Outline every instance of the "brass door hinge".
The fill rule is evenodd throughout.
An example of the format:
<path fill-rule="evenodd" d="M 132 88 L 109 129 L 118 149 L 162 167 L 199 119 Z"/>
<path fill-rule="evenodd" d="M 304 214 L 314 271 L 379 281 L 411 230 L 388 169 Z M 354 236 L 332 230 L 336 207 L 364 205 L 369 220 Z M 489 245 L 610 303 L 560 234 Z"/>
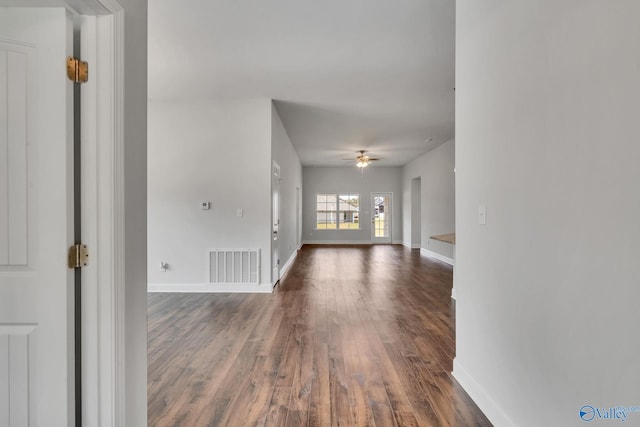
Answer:
<path fill-rule="evenodd" d="M 72 57 L 67 57 L 67 75 L 69 79 L 75 83 L 86 83 L 88 80 L 88 64 L 86 61 L 82 61 Z"/>
<path fill-rule="evenodd" d="M 88 265 L 89 256 L 88 249 L 86 245 L 79 244 L 75 244 L 69 248 L 68 257 L 68 266 L 70 269 L 81 268 Z"/>

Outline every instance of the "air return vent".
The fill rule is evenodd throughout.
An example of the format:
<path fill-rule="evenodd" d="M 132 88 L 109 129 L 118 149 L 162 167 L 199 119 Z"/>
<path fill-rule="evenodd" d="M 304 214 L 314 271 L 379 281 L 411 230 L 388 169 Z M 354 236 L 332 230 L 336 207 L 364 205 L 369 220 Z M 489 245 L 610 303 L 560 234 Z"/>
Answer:
<path fill-rule="evenodd" d="M 208 283 L 215 284 L 255 285 L 260 284 L 260 249 L 208 249 Z"/>

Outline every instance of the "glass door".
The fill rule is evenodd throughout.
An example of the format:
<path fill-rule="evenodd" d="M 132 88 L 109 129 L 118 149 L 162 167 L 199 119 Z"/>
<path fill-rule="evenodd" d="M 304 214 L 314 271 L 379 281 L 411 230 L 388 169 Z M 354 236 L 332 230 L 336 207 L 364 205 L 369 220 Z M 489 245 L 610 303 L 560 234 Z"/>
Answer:
<path fill-rule="evenodd" d="M 392 227 L 392 205 L 391 201 L 392 197 L 392 193 L 372 193 L 371 197 L 372 203 L 372 243 L 391 243 L 392 241 L 391 233 Z"/>

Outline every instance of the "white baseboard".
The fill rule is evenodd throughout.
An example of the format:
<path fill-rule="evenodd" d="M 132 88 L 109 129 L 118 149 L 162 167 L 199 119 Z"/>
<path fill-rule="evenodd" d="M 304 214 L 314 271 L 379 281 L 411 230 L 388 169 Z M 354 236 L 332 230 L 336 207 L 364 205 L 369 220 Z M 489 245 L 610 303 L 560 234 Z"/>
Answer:
<path fill-rule="evenodd" d="M 455 300 L 457 299 L 456 296 L 456 292 L 455 288 L 452 288 L 451 297 L 451 298 Z"/>
<path fill-rule="evenodd" d="M 272 293 L 273 288 L 270 284 L 266 283 L 258 285 L 243 285 L 239 284 L 235 285 L 220 285 L 201 283 L 186 284 L 164 283 L 149 283 L 147 287 L 147 292 L 150 293 L 156 292 L 169 293 Z"/>
<path fill-rule="evenodd" d="M 305 240 L 302 244 L 323 245 L 371 245 L 371 242 L 367 240 Z"/>
<path fill-rule="evenodd" d="M 421 255 L 434 258 L 446 263 L 452 266 L 454 266 L 455 263 L 453 259 L 442 255 L 424 248 L 421 248 L 420 251 Z"/>
<path fill-rule="evenodd" d="M 412 243 L 405 242 L 400 243 L 405 247 L 411 249 L 420 249 L 421 245 L 418 243 L 410 244 Z"/>
<path fill-rule="evenodd" d="M 283 276 L 289 269 L 295 260 L 297 256 L 297 251 L 298 250 L 294 251 L 290 257 L 281 268 L 279 274 L 280 277 L 284 277 Z"/>
<path fill-rule="evenodd" d="M 302 244 L 319 245 L 372 245 L 373 243 L 368 240 L 305 240 Z M 400 245 L 404 245 L 403 241 L 393 241 L 389 244 Z"/>
<path fill-rule="evenodd" d="M 458 363 L 457 358 L 454 358 L 452 375 L 464 389 L 487 417 L 493 425 L 500 426 L 512 426 L 516 425 L 496 403 L 479 383 Z"/>

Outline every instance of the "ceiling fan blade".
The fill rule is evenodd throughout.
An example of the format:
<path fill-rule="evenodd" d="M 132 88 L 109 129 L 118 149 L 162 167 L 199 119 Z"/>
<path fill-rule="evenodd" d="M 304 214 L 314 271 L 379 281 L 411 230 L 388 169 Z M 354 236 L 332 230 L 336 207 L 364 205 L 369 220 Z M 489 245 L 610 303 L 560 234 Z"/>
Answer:
<path fill-rule="evenodd" d="M 358 154 L 354 157 L 356 158 L 344 158 L 341 160 L 346 161 L 356 162 L 356 166 L 362 167 L 361 164 L 364 164 L 365 166 L 369 164 L 373 161 L 382 160 L 379 158 L 370 157 L 366 154 L 366 150 L 360 150 L 355 153 Z"/>

